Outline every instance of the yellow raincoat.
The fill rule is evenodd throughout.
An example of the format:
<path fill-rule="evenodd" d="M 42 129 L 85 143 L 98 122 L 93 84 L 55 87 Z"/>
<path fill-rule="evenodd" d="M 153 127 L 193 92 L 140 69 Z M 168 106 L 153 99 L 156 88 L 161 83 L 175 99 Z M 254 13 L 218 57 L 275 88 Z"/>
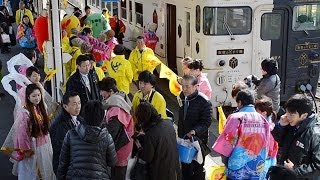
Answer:
<path fill-rule="evenodd" d="M 161 62 L 154 54 L 153 50 L 147 47 L 145 47 L 142 53 L 140 53 L 138 48 L 135 48 L 131 53 L 129 58 L 129 62 L 131 63 L 133 73 L 134 81 L 138 80 L 138 76 L 140 72 L 147 70 L 153 73 L 153 71 Z"/>
<path fill-rule="evenodd" d="M 76 70 L 76 60 L 78 56 L 82 54 L 80 48 L 76 47 L 71 47 L 71 49 L 68 53 L 72 56 L 71 60 L 69 60 L 66 64 L 65 62 L 66 75 L 66 79 L 67 79 L 71 76 L 72 72 Z"/>
<path fill-rule="evenodd" d="M 29 18 L 30 23 L 33 25 L 34 25 L 34 18 L 31 11 L 29 9 L 25 8 L 24 11 L 24 15 L 27 15 Z M 19 25 L 21 21 L 21 11 L 19 8 L 16 12 L 16 14 L 15 21 L 16 19 L 16 24 Z"/>
<path fill-rule="evenodd" d="M 96 67 L 96 65 L 94 65 L 95 70 L 98 77 L 99 82 L 100 81 L 104 78 L 105 78 L 105 76 L 104 72 L 100 67 Z"/>
<path fill-rule="evenodd" d="M 143 96 L 142 92 L 139 90 L 140 91 L 136 92 L 133 98 L 133 99 L 132 103 L 133 107 L 134 114 L 136 110 L 142 99 L 149 101 L 149 97 L 151 96 L 152 91 L 155 91 L 155 92 L 151 100 L 151 103 L 157 111 L 161 116 L 161 118 L 165 119 L 167 118 L 166 109 L 166 102 L 162 95 L 160 93 L 154 90 L 150 91 L 150 93 L 144 97 Z M 137 123 L 137 120 L 134 118 L 135 123 Z"/>
<path fill-rule="evenodd" d="M 109 76 L 115 79 L 117 84 L 117 88 L 121 91 L 125 92 L 127 94 L 131 93 L 130 92 L 130 83 L 132 82 L 133 76 L 132 68 L 130 62 L 129 62 L 126 60 L 124 55 L 116 55 L 115 57 L 110 60 L 112 61 L 107 61 L 107 67 Z"/>

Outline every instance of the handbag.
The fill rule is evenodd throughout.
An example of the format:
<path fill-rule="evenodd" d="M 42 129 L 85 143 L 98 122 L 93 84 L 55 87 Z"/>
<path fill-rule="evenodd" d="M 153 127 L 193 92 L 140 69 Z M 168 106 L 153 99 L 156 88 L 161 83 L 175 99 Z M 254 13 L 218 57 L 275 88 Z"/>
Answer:
<path fill-rule="evenodd" d="M 5 43 L 11 43 L 10 38 L 11 37 L 7 34 L 3 33 L 1 34 L 2 42 Z"/>
<path fill-rule="evenodd" d="M 130 173 L 130 179 L 133 180 L 146 180 L 150 179 L 148 177 L 147 166 L 146 162 L 141 159 L 138 157 L 136 157 L 135 163 L 133 168 Z"/>
<path fill-rule="evenodd" d="M 204 157 L 209 154 L 211 153 L 211 149 L 207 146 L 207 144 L 202 141 L 199 137 L 195 136 L 196 140 L 200 141 L 199 142 L 203 157 Z"/>
<path fill-rule="evenodd" d="M 148 180 L 149 178 L 148 179 L 147 163 L 141 159 L 140 160 L 141 149 L 140 149 L 136 152 L 136 156 L 134 157 L 135 161 L 134 161 L 132 166 L 133 166 L 131 170 L 130 171 L 130 179 L 133 180 Z"/>

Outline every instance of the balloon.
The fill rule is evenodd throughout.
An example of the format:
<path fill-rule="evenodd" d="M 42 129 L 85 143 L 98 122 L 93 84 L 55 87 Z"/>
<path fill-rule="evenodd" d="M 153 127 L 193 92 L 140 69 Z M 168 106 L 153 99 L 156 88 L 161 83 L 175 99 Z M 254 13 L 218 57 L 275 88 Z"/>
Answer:
<path fill-rule="evenodd" d="M 106 31 L 110 29 L 112 29 L 111 28 L 108 21 L 106 19 L 104 15 L 100 13 L 93 13 L 86 18 L 85 23 L 87 25 L 91 27 L 93 31 L 93 37 L 98 38 L 101 32 Z"/>

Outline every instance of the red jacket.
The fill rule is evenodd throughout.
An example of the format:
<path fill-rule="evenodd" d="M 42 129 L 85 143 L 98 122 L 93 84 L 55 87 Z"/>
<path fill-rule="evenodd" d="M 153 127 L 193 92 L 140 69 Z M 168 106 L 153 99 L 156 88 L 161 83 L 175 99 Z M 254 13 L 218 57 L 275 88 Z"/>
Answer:
<path fill-rule="evenodd" d="M 122 21 L 120 20 L 118 21 L 119 25 L 118 30 L 117 27 L 117 23 L 116 18 L 112 17 L 111 16 L 109 23 L 112 29 L 113 30 L 114 30 L 116 35 L 118 35 L 120 33 L 125 33 L 126 29 L 126 27 Z"/>
<path fill-rule="evenodd" d="M 43 52 L 43 50 L 42 46 L 44 42 L 45 41 L 49 40 L 48 23 L 48 19 L 47 17 L 39 16 L 35 21 L 34 27 L 35 35 L 37 42 L 38 49 L 39 49 L 42 54 Z"/>

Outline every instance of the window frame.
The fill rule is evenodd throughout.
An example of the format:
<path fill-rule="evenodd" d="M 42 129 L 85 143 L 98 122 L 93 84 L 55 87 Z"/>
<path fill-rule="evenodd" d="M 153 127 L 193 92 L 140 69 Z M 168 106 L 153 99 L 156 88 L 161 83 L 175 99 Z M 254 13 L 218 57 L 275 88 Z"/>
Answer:
<path fill-rule="evenodd" d="M 143 28 L 144 24 L 143 23 L 143 4 L 139 2 L 135 2 L 135 23 L 137 27 Z M 141 6 L 141 13 L 139 12 L 137 12 L 137 4 L 140 4 Z M 142 20 L 142 24 L 138 23 L 138 16 L 136 15 L 140 15 Z"/>
<path fill-rule="evenodd" d="M 133 22 L 133 5 L 132 0 L 129 0 L 129 12 L 128 17 L 128 21 L 131 25 Z"/>
<path fill-rule="evenodd" d="M 260 32 L 260 39 L 264 41 L 276 40 L 280 40 L 283 33 L 283 31 L 282 33 L 283 28 L 281 24 L 283 23 L 282 14 L 277 12 L 266 12 L 268 13 L 263 13 L 261 17 L 261 21 Z M 273 39 L 269 38 L 268 39 L 264 39 L 262 36 L 263 32 L 262 34 L 263 27 L 261 26 L 263 26 L 262 19 L 264 15 L 280 15 L 280 30 L 279 28 L 280 33 L 279 37 L 277 39 Z"/>
<path fill-rule="evenodd" d="M 238 9 L 243 8 L 241 9 L 248 8 L 250 11 L 251 17 L 247 19 L 251 20 L 250 21 L 250 24 L 247 25 L 250 25 L 250 31 L 247 32 L 249 33 L 238 34 L 234 34 L 234 33 L 232 34 L 237 36 L 240 35 L 247 35 L 252 33 L 253 27 L 253 11 L 251 7 L 249 6 L 224 6 L 220 7 L 214 6 L 204 6 L 202 10 L 202 15 L 203 13 L 202 17 L 203 21 L 202 28 L 202 33 L 206 36 L 229 36 L 229 34 L 205 34 L 205 27 L 204 27 L 206 23 L 205 18 L 205 9 L 208 8 L 212 8 L 216 9 L 223 8 Z M 218 24 L 214 24 L 215 26 Z M 216 12 L 215 14 L 217 14 Z"/>
<path fill-rule="evenodd" d="M 195 9 L 196 13 L 195 14 L 195 29 L 197 33 L 200 33 L 201 31 L 201 16 L 202 18 L 201 13 L 201 9 L 200 5 L 197 5 Z"/>
<path fill-rule="evenodd" d="M 318 26 L 313 26 L 316 28 L 314 29 L 310 29 L 304 28 L 306 29 L 300 29 L 298 30 L 294 28 L 294 24 L 295 26 L 298 22 L 297 21 L 299 16 L 297 16 L 298 13 L 297 8 L 302 6 L 306 6 L 306 7 L 306 11 L 308 7 L 307 6 L 314 6 L 312 5 L 319 6 L 316 8 L 320 8 L 320 3 L 316 3 L 314 4 L 302 4 L 300 5 L 298 4 L 292 8 L 292 25 L 291 27 L 292 31 L 296 32 L 300 32 L 305 30 L 308 31 L 320 31 L 320 19 L 315 21 L 317 23 L 318 21 Z M 320 12 L 318 12 L 319 14 L 319 18 L 320 16 Z M 317 17 L 317 13 L 316 16 L 314 17 Z M 311 10 L 312 12 L 312 9 Z M 298 17 L 295 17 L 296 16 Z"/>
<path fill-rule="evenodd" d="M 128 16 L 127 11 L 127 0 L 121 0 L 120 3 L 121 1 L 120 6 L 121 10 L 121 14 L 120 18 L 126 20 L 127 20 L 128 17 L 126 16 Z M 126 6 L 121 6 L 124 4 Z M 119 17 L 119 14 L 118 15 Z"/>

